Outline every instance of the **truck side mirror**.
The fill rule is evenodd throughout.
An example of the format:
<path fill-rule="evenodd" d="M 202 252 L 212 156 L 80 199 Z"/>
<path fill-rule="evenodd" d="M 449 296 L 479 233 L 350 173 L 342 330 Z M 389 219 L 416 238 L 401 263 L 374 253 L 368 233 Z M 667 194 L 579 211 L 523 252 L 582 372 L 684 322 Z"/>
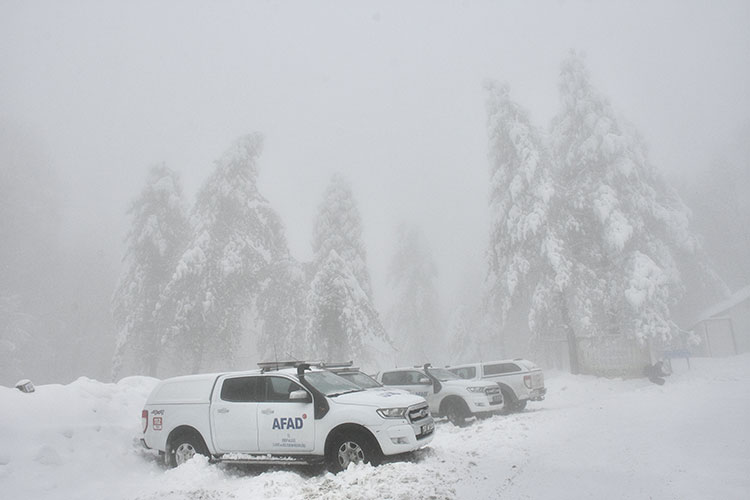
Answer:
<path fill-rule="evenodd" d="M 304 390 L 298 390 L 292 391 L 289 395 L 289 400 L 292 401 L 307 402 L 311 402 L 311 398 L 308 392 Z"/>

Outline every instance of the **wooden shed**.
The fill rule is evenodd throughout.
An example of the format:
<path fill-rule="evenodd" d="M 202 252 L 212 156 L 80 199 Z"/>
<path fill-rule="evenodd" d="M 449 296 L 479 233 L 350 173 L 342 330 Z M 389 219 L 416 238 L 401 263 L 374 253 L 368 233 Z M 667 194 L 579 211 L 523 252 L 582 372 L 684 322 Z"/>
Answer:
<path fill-rule="evenodd" d="M 701 312 L 691 323 L 690 330 L 701 339 L 701 344 L 691 349 L 694 355 L 698 356 L 719 357 L 733 355 L 750 351 L 750 286 L 746 286 L 735 293 L 727 299 Z"/>

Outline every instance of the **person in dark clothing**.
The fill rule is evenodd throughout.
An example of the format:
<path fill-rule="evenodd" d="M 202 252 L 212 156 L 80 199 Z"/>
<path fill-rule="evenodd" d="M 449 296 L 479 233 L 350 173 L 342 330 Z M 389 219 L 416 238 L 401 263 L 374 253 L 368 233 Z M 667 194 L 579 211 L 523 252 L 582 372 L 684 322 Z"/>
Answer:
<path fill-rule="evenodd" d="M 644 369 L 644 375 L 653 383 L 660 385 L 664 385 L 665 381 L 664 377 L 670 375 L 666 369 L 665 371 L 664 363 L 660 360 L 652 365 L 647 365 Z"/>

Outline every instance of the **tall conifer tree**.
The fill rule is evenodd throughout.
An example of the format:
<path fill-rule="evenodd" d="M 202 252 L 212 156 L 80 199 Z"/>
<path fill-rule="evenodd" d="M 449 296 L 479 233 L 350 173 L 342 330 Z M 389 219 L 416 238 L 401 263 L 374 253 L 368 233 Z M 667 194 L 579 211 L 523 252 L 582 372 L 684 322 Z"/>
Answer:
<path fill-rule="evenodd" d="M 117 377 L 123 372 L 156 376 L 161 355 L 161 345 L 165 330 L 165 319 L 158 307 L 160 296 L 171 276 L 176 260 L 186 243 L 189 232 L 186 210 L 178 175 L 164 165 L 157 165 L 150 169 L 146 186 L 131 206 L 129 212 L 132 217 L 131 228 L 126 239 L 125 267 L 113 297 L 113 314 L 119 330 L 113 364 L 113 376 Z"/>
<path fill-rule="evenodd" d="M 318 211 L 313 231 L 314 275 L 307 300 L 310 315 L 307 328 L 307 344 L 314 355 L 325 359 L 360 358 L 369 363 L 377 363 L 379 357 L 394 353 L 373 303 L 369 272 L 367 268 L 365 247 L 361 239 L 362 230 L 359 212 L 348 183 L 341 175 L 337 174 L 332 177 Z"/>
<path fill-rule="evenodd" d="M 243 318 L 251 307 L 261 289 L 261 281 L 269 266 L 287 256 L 287 247 L 280 219 L 257 189 L 257 160 L 262 148 L 262 137 L 258 134 L 251 134 L 238 139 L 216 163 L 215 170 L 200 189 L 192 215 L 192 236 L 176 267 L 164 297 L 164 302 L 174 307 L 176 320 L 171 344 L 188 365 L 187 369 L 194 372 L 207 367 L 231 367 L 243 330 Z"/>
<path fill-rule="evenodd" d="M 418 228 L 402 225 L 398 230 L 396 251 L 392 258 L 388 271 L 388 284 L 392 292 L 393 299 L 387 315 L 389 330 L 399 351 L 400 364 L 434 361 L 439 353 L 437 349 L 441 344 L 443 331 L 438 292 L 434 282 L 437 277 L 437 267 L 421 232 Z"/>
<path fill-rule="evenodd" d="M 490 246 L 488 252 L 488 271 L 485 282 L 484 301 L 488 316 L 485 325 L 486 342 L 499 346 L 500 354 L 505 355 L 505 330 L 508 313 L 513 305 L 525 306 L 545 263 L 541 250 L 544 240 L 549 237 L 549 213 L 554 193 L 554 187 L 551 177 L 549 159 L 540 134 L 532 125 L 527 112 L 510 99 L 508 85 L 491 83 L 487 85 L 488 96 L 487 101 L 490 169 Z"/>

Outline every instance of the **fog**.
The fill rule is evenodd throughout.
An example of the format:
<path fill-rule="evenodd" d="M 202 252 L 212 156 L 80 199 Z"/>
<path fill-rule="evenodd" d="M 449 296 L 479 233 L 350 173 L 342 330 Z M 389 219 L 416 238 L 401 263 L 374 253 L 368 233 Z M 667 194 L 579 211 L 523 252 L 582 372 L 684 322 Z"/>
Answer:
<path fill-rule="evenodd" d="M 55 221 L 37 229 L 58 240 L 69 257 L 53 264 L 76 278 L 77 291 L 57 290 L 56 294 L 75 294 L 91 318 L 86 336 L 106 338 L 90 352 L 99 360 L 59 374 L 39 368 L 33 373 L 42 378 L 87 375 L 106 378 L 115 332 L 107 309 L 119 274 L 129 220 L 126 210 L 143 186 L 149 166 L 162 162 L 179 172 L 190 201 L 213 168 L 214 162 L 237 136 L 258 130 L 266 139 L 259 161 L 259 189 L 282 218 L 293 257 L 309 261 L 314 215 L 333 172 L 349 178 L 361 215 L 375 304 L 384 305 L 389 299 L 386 271 L 395 246 L 396 229 L 403 221 L 420 226 L 436 260 L 440 296 L 447 310 L 455 306 L 467 289 L 481 287 L 488 236 L 488 159 L 484 82 L 490 79 L 508 82 L 514 98 L 528 108 L 535 123 L 545 128 L 559 107 L 557 84 L 560 63 L 571 49 L 582 51 L 595 84 L 646 139 L 654 165 L 684 190 L 719 160 L 728 158 L 748 170 L 746 142 L 750 112 L 750 4 L 740 1 L 589 2 L 260 2 L 0 2 L 0 128 L 8 139 L 1 169 L 11 164 L 8 151 L 14 151 L 17 166 L 31 160 L 45 167 L 28 171 L 43 177 L 54 197 Z M 23 284 L 15 284 L 14 293 L 24 293 Z M 42 265 L 28 273 L 47 272 Z"/>

